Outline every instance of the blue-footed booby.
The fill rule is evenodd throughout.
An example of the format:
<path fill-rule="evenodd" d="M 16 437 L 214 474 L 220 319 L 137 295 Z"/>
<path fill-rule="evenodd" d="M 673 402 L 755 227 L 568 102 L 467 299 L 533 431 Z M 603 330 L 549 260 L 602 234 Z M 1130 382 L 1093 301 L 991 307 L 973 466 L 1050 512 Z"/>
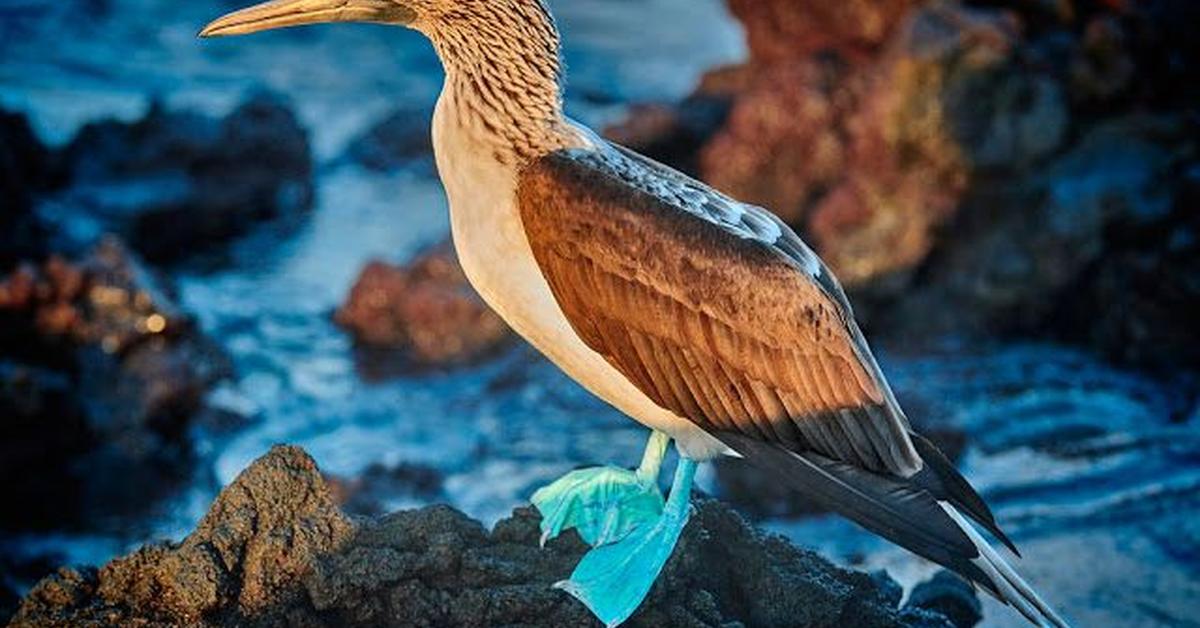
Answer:
<path fill-rule="evenodd" d="M 843 290 L 825 265 L 787 225 L 763 208 L 739 202 L 660 163 L 608 142 L 564 115 L 559 33 L 542 0 L 276 0 L 221 16 L 203 29 L 201 36 L 224 36 L 323 22 L 373 22 L 411 27 L 429 37 L 445 68 L 445 82 L 432 119 L 436 163 L 448 196 L 453 240 L 466 275 L 488 304 L 537 349 L 588 390 L 653 431 L 638 469 L 607 467 L 576 470 L 534 494 L 546 539 L 573 528 L 592 546 L 568 579 L 557 585 L 583 602 L 605 625 L 614 626 L 632 616 L 668 559 L 687 520 L 695 464 L 725 455 L 738 456 L 873 532 L 960 574 L 1039 625 L 1066 625 L 985 539 L 982 529 L 1016 552 L 982 499 L 936 447 L 911 428 L 860 331 Z M 681 455 L 667 500 L 659 492 L 657 476 L 670 439 Z"/>

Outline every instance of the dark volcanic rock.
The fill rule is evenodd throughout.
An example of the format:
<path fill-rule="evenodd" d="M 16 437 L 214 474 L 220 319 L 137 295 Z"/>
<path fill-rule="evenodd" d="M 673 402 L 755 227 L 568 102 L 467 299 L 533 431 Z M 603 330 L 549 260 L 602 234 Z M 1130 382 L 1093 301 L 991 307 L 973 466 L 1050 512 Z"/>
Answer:
<path fill-rule="evenodd" d="M 63 372 L 0 359 L 0 476 L 4 484 L 0 491 L 3 501 L 0 507 L 0 529 L 20 527 L 44 527 L 78 516 L 82 499 L 80 479 L 72 468 L 74 461 L 95 445 L 95 438 L 89 429 L 81 401 L 74 391 L 70 377 Z"/>
<path fill-rule="evenodd" d="M 0 272 L 6 271 L 17 260 L 42 256 L 45 234 L 31 210 L 33 195 L 49 182 L 49 151 L 34 134 L 25 115 L 0 110 Z"/>
<path fill-rule="evenodd" d="M 539 549 L 538 517 L 531 508 L 520 508 L 491 531 L 445 505 L 400 512 L 374 519 L 351 519 L 338 510 L 313 461 L 298 448 L 277 447 L 249 467 L 223 491 L 196 530 L 179 544 L 149 545 L 98 570 L 66 568 L 39 583 L 24 599 L 11 626 L 249 625 L 358 626 L 589 626 L 597 624 L 582 606 L 550 585 L 568 575 L 586 547 L 572 533 Z M 702 501 L 643 608 L 628 622 L 632 626 L 721 626 L 735 620 L 749 626 L 951 626 L 945 617 L 923 609 L 898 610 L 899 588 L 887 579 L 837 568 L 817 555 L 752 529 L 735 513 L 713 501 Z"/>
<path fill-rule="evenodd" d="M 1169 373 L 1180 364 L 1200 368 L 1200 341 L 1195 314 L 1200 308 L 1200 163 L 1181 164 L 1174 160 L 1150 169 L 1144 187 L 1125 199 L 1150 203 L 1151 215 L 1136 212 L 1116 216 L 1105 228 L 1104 254 L 1082 271 L 1065 291 L 1072 298 L 1062 298 L 1056 325 L 1063 337 L 1092 346 L 1126 363 L 1155 367 Z M 1182 188 L 1176 191 L 1170 211 L 1161 215 L 1155 203 L 1164 201 L 1162 187 L 1170 188 L 1169 180 L 1182 179 Z M 1105 202 L 1119 202 L 1121 195 L 1114 195 Z"/>
<path fill-rule="evenodd" d="M 20 599 L 15 590 L 9 586 L 7 582 L 0 581 L 0 621 L 7 621 L 15 612 L 19 603 Z"/>
<path fill-rule="evenodd" d="M 290 110 L 272 98 L 258 97 L 242 105 L 221 121 L 191 113 L 167 111 L 155 103 L 145 117 L 133 123 L 107 121 L 86 125 L 64 150 L 61 158 L 72 185 L 48 200 L 41 213 L 58 228 L 60 250 L 89 244 L 102 233 L 116 233 L 152 261 L 173 261 L 247 230 L 253 224 L 264 219 L 297 216 L 310 205 L 313 193 L 311 157 L 307 137 Z"/>
<path fill-rule="evenodd" d="M 973 587 L 961 578 L 946 570 L 941 570 L 930 579 L 914 587 L 906 603 L 906 608 L 919 608 L 935 612 L 949 618 L 956 628 L 970 628 L 982 620 L 982 607 Z"/>
<path fill-rule="evenodd" d="M 229 371 L 228 361 L 177 306 L 167 283 L 145 267 L 117 241 L 109 238 L 78 263 L 52 257 L 40 267 L 24 265 L 0 282 L 0 456 L 0 528 L 68 525 L 95 507 L 113 514 L 123 507 L 144 507 L 149 495 L 185 470 L 188 448 L 183 433 L 209 387 Z M 140 482 L 126 481 L 136 473 Z"/>
<path fill-rule="evenodd" d="M 347 149 L 347 158 L 373 170 L 392 170 L 407 167 L 413 167 L 429 172 L 433 172 L 433 150 L 430 130 L 432 122 L 432 111 L 425 106 L 397 110 L 374 125 L 361 136 L 352 142 Z"/>
<path fill-rule="evenodd" d="M 1172 182 L 1178 179 L 1188 126 L 1169 118 L 1130 117 L 1097 125 L 1070 150 L 1022 181 L 981 182 L 966 200 L 955 226 L 955 238 L 944 241 L 929 261 L 919 284 L 911 287 L 906 299 L 879 320 L 909 333 L 924 334 L 966 330 L 977 333 L 1049 330 L 1122 355 L 1124 341 L 1135 338 L 1144 345 L 1142 358 L 1181 356 L 1171 345 L 1184 327 L 1188 305 L 1200 305 L 1187 270 L 1195 264 L 1196 248 L 1187 243 L 1193 210 Z M 1120 262 L 1130 263 L 1141 258 L 1141 272 L 1153 271 L 1153 279 Z"/>
<path fill-rule="evenodd" d="M 399 350 L 407 362 L 415 366 L 445 366 L 471 363 L 494 351 L 511 337 L 511 332 L 498 315 L 491 311 L 469 284 L 449 244 L 444 243 L 421 254 L 403 268 L 374 260 L 364 268 L 345 302 L 335 313 L 335 321 L 353 334 L 357 342 L 365 348 L 362 365 L 369 373 L 387 370 L 387 355 L 370 349 Z"/>

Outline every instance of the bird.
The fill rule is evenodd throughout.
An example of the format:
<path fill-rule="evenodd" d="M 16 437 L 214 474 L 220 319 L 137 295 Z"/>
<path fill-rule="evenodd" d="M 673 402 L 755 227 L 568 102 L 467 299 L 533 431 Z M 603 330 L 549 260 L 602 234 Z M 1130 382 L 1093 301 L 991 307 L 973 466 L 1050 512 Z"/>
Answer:
<path fill-rule="evenodd" d="M 557 25 L 543 0 L 274 0 L 223 15 L 203 28 L 200 37 L 230 36 L 315 23 L 368 22 L 407 27 L 428 37 L 446 72 L 431 126 L 437 170 L 447 194 L 453 243 L 465 274 L 482 298 L 519 334 L 582 387 L 651 430 L 640 466 L 632 469 L 612 465 L 575 470 L 534 493 L 531 500 L 541 514 L 542 542 L 573 529 L 590 545 L 569 578 L 554 585 L 582 602 L 606 626 L 620 625 L 638 609 L 672 552 L 691 512 L 690 497 L 697 464 L 730 455 L 762 468 L 815 502 L 916 554 L 948 568 L 1042 626 L 1068 626 L 984 537 L 985 532 L 1019 556 L 983 499 L 945 456 L 911 426 L 862 334 L 844 290 L 826 265 L 788 225 L 764 208 L 736 200 L 684 174 L 603 138 L 564 114 L 564 71 Z M 659 489 L 659 472 L 672 441 L 680 456 L 666 498 Z"/>

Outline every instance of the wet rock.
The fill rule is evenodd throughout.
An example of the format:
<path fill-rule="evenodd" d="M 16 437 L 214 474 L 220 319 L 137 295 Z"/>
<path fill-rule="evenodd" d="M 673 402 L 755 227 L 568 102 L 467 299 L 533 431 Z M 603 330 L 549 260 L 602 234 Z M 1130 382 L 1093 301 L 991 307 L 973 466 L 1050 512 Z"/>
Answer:
<path fill-rule="evenodd" d="M 31 204 L 35 193 L 49 182 L 49 151 L 34 134 L 25 116 L 0 109 L 0 272 L 7 271 L 17 260 L 40 256 L 43 251 L 45 233 L 33 213 Z"/>
<path fill-rule="evenodd" d="M 407 168 L 414 168 L 420 171 L 432 173 L 434 169 L 432 140 L 430 132 L 432 121 L 432 112 L 427 106 L 399 109 L 374 125 L 361 136 L 352 142 L 347 149 L 347 158 L 372 170 L 386 171 Z"/>
<path fill-rule="evenodd" d="M 106 239 L 78 263 L 53 256 L 40 266 L 23 265 L 0 282 L 0 426 L 1 527 L 41 527 L 52 524 L 69 525 L 96 507 L 113 514 L 125 507 L 142 508 L 186 469 L 188 450 L 184 433 L 193 414 L 201 407 L 204 393 L 230 370 L 227 359 L 176 305 L 169 286 L 114 239 Z M 139 483 L 126 481 L 136 473 Z"/>
<path fill-rule="evenodd" d="M 378 518 L 352 520 L 338 510 L 313 461 L 298 448 L 278 447 L 251 465 L 223 491 L 196 530 L 179 544 L 149 545 L 98 570 L 63 569 L 39 583 L 23 600 L 11 626 L 232 625 L 374 626 L 379 625 L 450 626 L 512 625 L 559 626 L 596 624 L 581 605 L 549 585 L 567 576 L 586 548 L 572 533 L 539 548 L 538 516 L 531 508 L 520 508 L 490 531 L 446 505 L 398 512 Z M 844 570 L 778 537 L 758 533 L 733 512 L 713 501 L 700 501 L 671 560 L 643 606 L 627 625 L 727 625 L 734 620 L 748 626 L 949 626 L 947 618 L 924 609 L 897 609 L 898 588 L 882 577 Z"/>
<path fill-rule="evenodd" d="M 310 206 L 313 194 L 312 163 L 307 137 L 291 111 L 278 101 L 262 95 L 243 104 L 221 121 L 190 112 L 169 111 L 155 103 L 143 119 L 129 124 L 113 120 L 86 125 L 64 150 L 61 159 L 72 180 L 70 186 L 46 200 L 40 212 L 56 230 L 56 250 L 75 250 L 89 245 L 105 233 L 116 233 L 151 261 L 174 261 L 242 233 L 261 220 L 297 217 Z"/>
<path fill-rule="evenodd" d="M 919 608 L 929 610 L 949 618 L 955 628 L 970 628 L 982 620 L 982 610 L 980 602 L 972 587 L 959 577 L 946 570 L 941 570 L 930 579 L 919 584 L 911 591 L 905 608 Z"/>
<path fill-rule="evenodd" d="M 449 244 L 445 243 L 420 254 L 405 267 L 396 267 L 380 261 L 373 261 L 364 268 L 345 302 L 334 314 L 336 323 L 348 330 L 367 351 L 364 366 L 369 374 L 387 372 L 387 352 L 380 356 L 379 349 L 398 351 L 407 363 L 417 367 L 467 365 L 493 352 L 511 338 L 512 334 L 500 318 L 490 310 L 469 284 Z"/>

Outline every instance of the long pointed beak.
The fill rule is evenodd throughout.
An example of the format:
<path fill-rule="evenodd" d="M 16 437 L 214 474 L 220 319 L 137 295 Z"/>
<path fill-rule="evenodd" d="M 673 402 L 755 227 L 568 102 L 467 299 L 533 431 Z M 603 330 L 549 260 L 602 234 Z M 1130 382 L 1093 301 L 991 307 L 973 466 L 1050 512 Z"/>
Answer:
<path fill-rule="evenodd" d="M 212 37 L 247 34 L 271 29 L 310 24 L 337 22 L 367 22 L 404 25 L 412 23 L 417 16 L 412 9 L 402 4 L 402 0 L 273 0 L 230 13 L 211 22 L 199 33 L 199 37 Z"/>

